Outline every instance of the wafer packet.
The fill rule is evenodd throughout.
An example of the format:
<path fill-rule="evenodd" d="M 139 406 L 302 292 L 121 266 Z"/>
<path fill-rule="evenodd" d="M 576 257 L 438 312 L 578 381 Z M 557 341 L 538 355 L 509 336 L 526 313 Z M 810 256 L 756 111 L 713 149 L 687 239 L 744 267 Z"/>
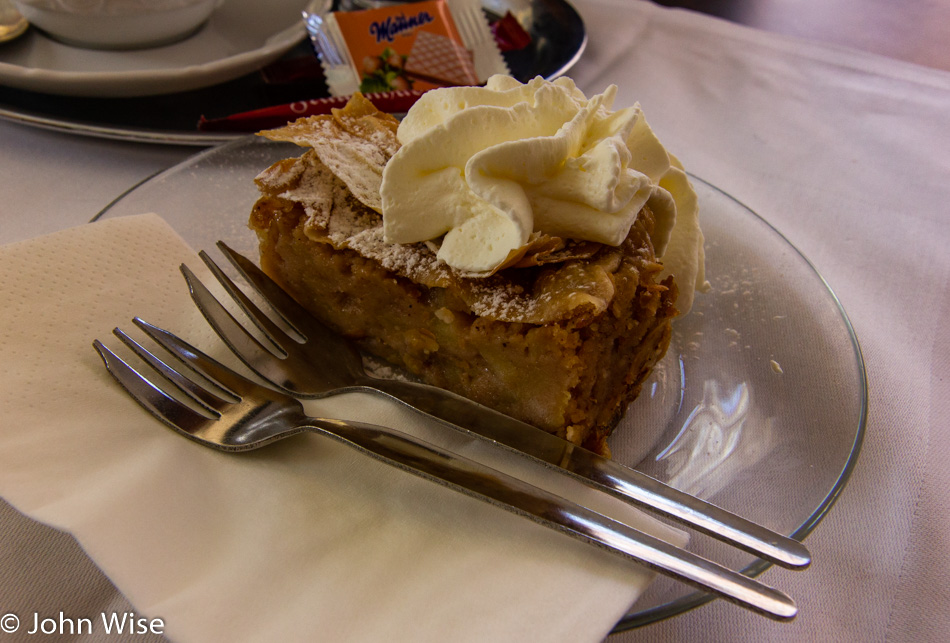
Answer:
<path fill-rule="evenodd" d="M 332 96 L 346 96 L 358 91 L 366 94 L 404 90 L 425 91 L 436 87 L 483 84 L 492 74 L 510 74 L 478 0 L 426 0 L 358 11 L 332 12 L 308 18 L 311 40 L 323 67 L 329 91 Z"/>

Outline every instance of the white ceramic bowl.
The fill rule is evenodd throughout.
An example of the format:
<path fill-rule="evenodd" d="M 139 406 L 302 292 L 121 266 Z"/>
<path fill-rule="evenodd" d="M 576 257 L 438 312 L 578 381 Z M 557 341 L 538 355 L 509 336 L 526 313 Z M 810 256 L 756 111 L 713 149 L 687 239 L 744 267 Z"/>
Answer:
<path fill-rule="evenodd" d="M 135 49 L 164 45 L 186 38 L 197 30 L 209 17 L 221 0 L 13 0 L 19 11 L 34 25 L 52 37 L 64 43 L 81 47 L 101 49 Z"/>

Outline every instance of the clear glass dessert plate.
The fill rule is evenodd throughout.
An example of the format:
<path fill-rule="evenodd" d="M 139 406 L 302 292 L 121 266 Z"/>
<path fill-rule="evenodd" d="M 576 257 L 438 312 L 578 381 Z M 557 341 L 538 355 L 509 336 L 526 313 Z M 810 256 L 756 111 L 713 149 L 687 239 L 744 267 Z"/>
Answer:
<path fill-rule="evenodd" d="M 672 346 L 613 435 L 611 445 L 616 460 L 799 540 L 811 532 L 835 502 L 855 465 L 865 429 L 867 405 L 866 376 L 858 342 L 838 300 L 812 265 L 775 228 L 735 199 L 698 178 L 691 177 L 699 198 L 706 243 L 707 273 L 712 289 L 697 296 L 691 314 L 675 322 Z M 273 161 L 300 154 L 300 148 L 248 137 L 208 150 L 139 184 L 113 202 L 97 218 L 157 212 L 195 249 L 211 249 L 219 238 L 252 257 L 257 257 L 256 237 L 245 225 L 257 192 L 252 179 Z M 663 619 L 703 604 L 709 597 L 661 576 L 616 627 L 623 630 Z M 689 549 L 755 576 L 766 569 L 768 564 L 694 533 Z"/>

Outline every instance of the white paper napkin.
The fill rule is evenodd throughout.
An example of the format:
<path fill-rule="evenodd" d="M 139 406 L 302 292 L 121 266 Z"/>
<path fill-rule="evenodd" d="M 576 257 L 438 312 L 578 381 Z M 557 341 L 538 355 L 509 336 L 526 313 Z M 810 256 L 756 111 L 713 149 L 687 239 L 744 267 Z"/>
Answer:
<path fill-rule="evenodd" d="M 4 362 L 0 374 L 0 494 L 25 514 L 70 532 L 144 617 L 163 619 L 165 635 L 179 641 L 411 640 L 416 641 L 600 641 L 639 595 L 651 576 L 637 565 L 506 512 L 379 463 L 329 439 L 306 435 L 243 455 L 220 454 L 182 438 L 140 409 L 107 374 L 90 343 L 97 338 L 119 347 L 109 331 L 117 325 L 135 334 L 130 319 L 135 314 L 176 332 L 224 361 L 235 364 L 192 304 L 177 266 L 183 262 L 205 275 L 197 255 L 156 215 L 143 215 L 100 222 L 0 248 L 0 341 Z M 307 406 L 310 413 L 374 421 L 407 431 L 428 430 L 418 415 L 374 396 L 353 394 Z M 586 496 L 578 499 L 680 543 L 683 535 L 611 500 Z M 538 471 L 521 471 L 527 479 L 540 480 Z M 518 466 L 500 457 L 495 466 Z"/>

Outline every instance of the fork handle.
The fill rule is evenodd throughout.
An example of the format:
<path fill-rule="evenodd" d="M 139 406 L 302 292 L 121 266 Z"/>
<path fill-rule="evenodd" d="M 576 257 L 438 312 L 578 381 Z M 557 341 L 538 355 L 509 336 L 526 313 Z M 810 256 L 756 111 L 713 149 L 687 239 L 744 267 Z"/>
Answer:
<path fill-rule="evenodd" d="M 422 412 L 448 422 L 457 429 L 486 438 L 521 455 L 526 455 L 584 484 L 644 508 L 660 512 L 713 537 L 730 543 L 746 551 L 787 568 L 802 568 L 810 565 L 810 554 L 803 544 L 663 483 L 647 475 L 617 463 L 551 434 L 446 390 L 409 381 L 368 378 L 361 384 L 391 396 Z"/>
<path fill-rule="evenodd" d="M 308 428 L 340 440 L 386 463 L 494 505 L 580 540 L 596 545 L 670 576 L 777 620 L 790 620 L 798 612 L 795 604 L 787 595 L 750 578 L 551 493 L 489 467 L 388 428 L 356 422 L 312 419 Z"/>

